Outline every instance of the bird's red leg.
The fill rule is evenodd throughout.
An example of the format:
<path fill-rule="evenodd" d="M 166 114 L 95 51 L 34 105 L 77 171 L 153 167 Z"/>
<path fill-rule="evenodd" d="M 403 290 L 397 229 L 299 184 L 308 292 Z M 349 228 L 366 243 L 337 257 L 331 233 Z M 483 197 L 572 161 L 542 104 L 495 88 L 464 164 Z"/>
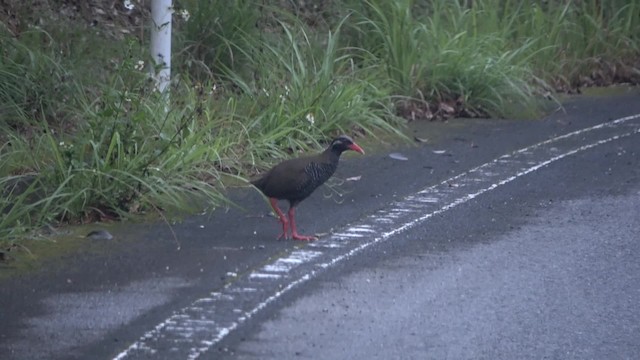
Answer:
<path fill-rule="evenodd" d="M 292 238 L 295 240 L 299 240 L 306 241 L 315 240 L 318 238 L 314 236 L 307 236 L 298 234 L 297 231 L 295 220 L 295 207 L 290 207 L 289 211 L 288 212 L 289 219 L 292 231 Z"/>
<path fill-rule="evenodd" d="M 283 212 L 280 209 L 277 204 L 277 199 L 275 198 L 269 198 L 271 206 L 278 216 L 279 220 L 282 224 L 283 232 L 278 238 L 279 239 L 283 238 L 288 239 L 288 235 L 289 223 Z"/>

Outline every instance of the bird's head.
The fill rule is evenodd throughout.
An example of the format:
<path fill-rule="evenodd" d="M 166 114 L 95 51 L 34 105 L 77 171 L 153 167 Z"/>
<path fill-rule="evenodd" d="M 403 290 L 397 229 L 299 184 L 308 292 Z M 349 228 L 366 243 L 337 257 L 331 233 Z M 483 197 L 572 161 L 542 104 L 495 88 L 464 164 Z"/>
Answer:
<path fill-rule="evenodd" d="M 358 145 L 348 136 L 344 135 L 340 135 L 332 141 L 330 147 L 331 151 L 341 154 L 344 151 L 348 150 L 352 150 L 357 152 L 363 154 L 365 153 L 363 149 Z"/>

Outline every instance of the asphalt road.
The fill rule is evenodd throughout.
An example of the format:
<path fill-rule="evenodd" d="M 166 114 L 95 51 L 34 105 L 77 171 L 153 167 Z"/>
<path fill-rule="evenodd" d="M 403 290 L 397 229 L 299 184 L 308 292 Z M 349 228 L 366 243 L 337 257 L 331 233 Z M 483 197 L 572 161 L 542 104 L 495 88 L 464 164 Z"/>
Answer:
<path fill-rule="evenodd" d="M 639 358 L 640 276 L 638 233 L 640 208 L 640 120 L 623 117 L 640 113 L 640 94 L 635 91 L 615 97 L 569 99 L 564 109 L 538 121 L 462 120 L 416 128 L 416 135 L 430 142 L 409 148 L 385 148 L 364 158 L 347 157 L 338 170 L 338 178 L 362 177 L 335 188 L 340 194 L 319 191 L 301 205 L 297 216 L 301 232 L 329 234 L 312 244 L 275 241 L 279 227 L 273 218 L 265 217 L 267 206 L 256 193 L 242 189 L 233 192 L 234 201 L 246 209 L 216 210 L 213 215 L 189 218 L 174 227 L 181 249 L 163 224 L 127 225 L 110 229 L 117 237 L 111 242 L 87 242 L 74 254 L 46 261 L 39 270 L 0 280 L 0 351 L 6 359 L 121 358 L 337 359 L 490 358 Z M 390 159 L 389 152 L 401 152 L 408 161 Z"/>
<path fill-rule="evenodd" d="M 229 336 L 217 349 L 205 354 L 203 358 L 232 359 L 640 359 L 640 237 L 640 138 L 639 134 L 570 157 L 494 190 L 477 200 L 458 207 L 364 252 L 349 263 L 334 268 L 287 296 L 261 319 Z"/>

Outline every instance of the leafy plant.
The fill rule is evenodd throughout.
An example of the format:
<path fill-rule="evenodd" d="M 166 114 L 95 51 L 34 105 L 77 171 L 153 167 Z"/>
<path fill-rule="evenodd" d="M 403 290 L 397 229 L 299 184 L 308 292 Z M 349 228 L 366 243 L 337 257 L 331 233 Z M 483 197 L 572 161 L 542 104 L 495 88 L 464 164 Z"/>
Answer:
<path fill-rule="evenodd" d="M 251 51 L 258 55 L 253 58 L 253 67 L 258 72 L 249 80 L 234 71 L 228 72 L 228 79 L 242 91 L 243 101 L 249 102 L 243 116 L 246 131 L 252 140 L 251 146 L 258 154 L 263 153 L 270 158 L 274 147 L 283 147 L 295 150 L 305 148 L 310 141 L 323 138 L 327 134 L 348 133 L 356 128 L 371 134 L 381 130 L 399 134 L 397 120 L 393 117 L 387 88 L 375 85 L 371 78 L 375 72 L 373 68 L 355 68 L 352 52 L 338 48 L 341 23 L 323 42 L 313 37 L 299 25 L 297 34 L 284 23 L 280 23 L 287 42 L 264 43 Z"/>
<path fill-rule="evenodd" d="M 193 208 L 195 195 L 215 206 L 222 201 L 218 171 L 206 163 L 212 160 L 212 153 L 207 143 L 213 124 L 207 124 L 199 114 L 202 98 L 195 96 L 186 98 L 190 102 L 177 111 L 165 112 L 164 96 L 152 91 L 145 75 L 136 70 L 132 60 L 126 60 L 105 89 L 99 101 L 85 102 L 83 111 L 86 121 L 77 128 L 72 136 L 57 133 L 43 121 L 39 124 L 38 136 L 28 140 L 15 135 L 10 138 L 15 142 L 0 153 L 2 176 L 0 181 L 5 194 L 1 203 L 0 236 L 8 236 L 20 229 L 69 221 L 95 220 L 102 218 L 120 218 L 144 211 L 154 211 Z M 140 79 L 136 87 L 131 88 L 126 85 L 136 78 Z"/>
<path fill-rule="evenodd" d="M 415 95 L 418 84 L 423 77 L 423 71 L 425 67 L 422 57 L 425 52 L 423 39 L 425 28 L 412 16 L 413 0 L 388 1 L 378 0 L 367 0 L 363 9 L 355 15 L 356 20 L 352 25 L 351 33 L 357 33 L 357 43 L 381 61 L 385 67 L 389 78 L 395 86 L 399 94 L 408 96 Z"/>
<path fill-rule="evenodd" d="M 18 41 L 5 32 L 0 32 L 0 93 L 0 128 L 23 128 L 34 124 L 30 120 L 36 117 L 42 117 L 55 122 L 56 115 L 62 108 L 63 98 L 62 94 L 66 84 L 65 81 L 69 76 L 68 72 L 63 69 L 50 46 L 52 40 L 45 31 L 38 29 L 23 33 L 22 40 Z M 46 45 L 39 47 L 32 46 L 33 42 Z"/>
<path fill-rule="evenodd" d="M 246 60 L 245 53 L 241 50 L 236 52 L 236 48 L 243 48 L 249 46 L 257 37 L 257 25 L 261 9 L 253 1 L 245 0 L 221 1 L 206 1 L 182 0 L 179 6 L 186 16 L 178 23 L 177 64 L 184 71 L 189 73 L 191 77 L 203 81 L 209 80 L 220 74 L 223 68 L 236 69 L 240 68 Z"/>

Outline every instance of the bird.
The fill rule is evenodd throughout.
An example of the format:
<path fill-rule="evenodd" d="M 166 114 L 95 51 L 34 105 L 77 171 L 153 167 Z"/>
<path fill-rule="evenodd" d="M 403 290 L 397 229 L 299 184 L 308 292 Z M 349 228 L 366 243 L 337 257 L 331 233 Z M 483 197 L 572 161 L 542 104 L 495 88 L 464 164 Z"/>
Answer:
<path fill-rule="evenodd" d="M 258 179 L 252 180 L 251 184 L 259 190 L 268 198 L 272 208 L 278 216 L 279 220 L 282 224 L 282 233 L 277 239 L 289 239 L 289 230 L 291 230 L 291 237 L 295 240 L 309 241 L 318 239 L 314 236 L 300 235 L 297 231 L 295 219 L 295 209 L 299 203 L 313 193 L 315 189 L 321 185 L 333 175 L 337 168 L 341 154 L 345 151 L 351 150 L 364 155 L 365 151 L 347 135 L 340 135 L 332 140 L 329 146 L 321 153 L 311 156 L 302 157 L 286 160 L 276 165 Z M 278 206 L 278 200 L 285 200 L 289 202 L 287 217 Z"/>

